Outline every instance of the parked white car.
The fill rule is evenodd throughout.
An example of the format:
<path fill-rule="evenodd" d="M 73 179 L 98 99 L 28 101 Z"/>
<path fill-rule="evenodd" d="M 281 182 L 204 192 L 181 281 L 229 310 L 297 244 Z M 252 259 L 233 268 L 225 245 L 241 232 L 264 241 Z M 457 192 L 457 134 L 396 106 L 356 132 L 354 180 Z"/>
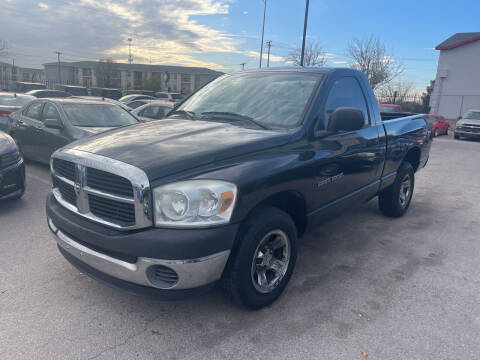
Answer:
<path fill-rule="evenodd" d="M 148 121 L 161 119 L 165 117 L 174 107 L 174 103 L 165 101 L 155 100 L 143 100 L 148 102 L 147 103 L 131 111 L 132 114 L 142 121 Z"/>
<path fill-rule="evenodd" d="M 156 92 L 155 95 L 159 100 L 163 100 L 168 101 L 174 103 L 178 101 L 180 101 L 184 99 L 184 95 L 180 94 L 181 93 L 163 92 Z"/>

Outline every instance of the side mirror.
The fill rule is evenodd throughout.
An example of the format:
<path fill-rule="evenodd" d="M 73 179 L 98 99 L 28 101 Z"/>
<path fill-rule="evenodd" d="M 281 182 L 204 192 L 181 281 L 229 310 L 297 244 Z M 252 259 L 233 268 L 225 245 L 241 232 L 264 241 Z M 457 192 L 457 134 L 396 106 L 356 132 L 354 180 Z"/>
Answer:
<path fill-rule="evenodd" d="M 63 127 L 62 123 L 57 119 L 45 119 L 44 122 L 44 126 L 48 128 L 55 129 L 62 129 Z"/>
<path fill-rule="evenodd" d="M 328 130 L 336 132 L 341 131 L 353 131 L 361 129 L 364 127 L 365 121 L 364 114 L 360 109 L 348 107 L 340 107 L 335 110 L 332 114 L 328 126 Z"/>

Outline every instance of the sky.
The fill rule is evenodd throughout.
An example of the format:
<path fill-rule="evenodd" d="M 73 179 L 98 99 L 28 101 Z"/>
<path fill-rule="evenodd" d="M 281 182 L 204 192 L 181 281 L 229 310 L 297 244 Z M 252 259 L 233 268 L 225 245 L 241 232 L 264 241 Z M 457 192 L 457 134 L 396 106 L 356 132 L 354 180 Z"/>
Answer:
<path fill-rule="evenodd" d="M 0 61 L 11 62 L 13 58 L 19 66 L 42 68 L 43 63 L 57 61 L 55 51 L 60 51 L 62 61 L 96 60 L 110 58 L 122 63 L 128 61 L 128 38 L 132 39 L 133 59 L 135 63 L 163 64 L 206 67 L 225 72 L 240 71 L 244 62 L 246 69 L 258 67 L 264 2 L 260 0 L 74 0 L 70 1 L 52 0 L 1 0 L 0 5 L 0 40 L 8 43 L 8 53 Z M 350 60 L 346 56 L 346 46 L 355 38 L 378 37 L 386 46 L 388 54 L 405 68 L 398 80 L 411 83 L 418 91 L 424 89 L 435 76 L 439 52 L 434 47 L 456 32 L 480 31 L 478 16 L 480 12 L 480 1 L 468 0 L 447 1 L 443 0 L 404 0 L 400 2 L 344 0 L 310 0 L 309 16 L 307 32 L 309 41 L 320 44 L 328 56 L 328 66 L 348 66 Z M 265 40 L 272 40 L 270 66 L 286 66 L 290 51 L 301 46 L 305 9 L 305 0 L 267 0 Z"/>

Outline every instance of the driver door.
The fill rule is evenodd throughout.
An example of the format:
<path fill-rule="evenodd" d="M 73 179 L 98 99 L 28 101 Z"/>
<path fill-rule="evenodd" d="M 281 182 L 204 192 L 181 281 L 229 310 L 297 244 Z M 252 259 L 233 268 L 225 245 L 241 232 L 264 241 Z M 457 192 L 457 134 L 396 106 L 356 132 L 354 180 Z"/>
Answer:
<path fill-rule="evenodd" d="M 364 91 L 356 77 L 347 76 L 337 79 L 331 86 L 325 106 L 319 118 L 319 127 L 326 129 L 331 115 L 338 107 L 351 107 L 359 109 L 363 112 L 365 120 L 364 128 L 353 131 L 341 131 L 313 141 L 317 160 L 315 166 L 314 173 L 317 190 L 314 194 L 314 203 L 318 213 L 331 208 L 343 209 L 353 205 L 352 202 L 361 202 L 376 193 L 378 187 L 377 170 L 383 159 L 382 147 L 379 138 L 379 129 L 370 115 Z"/>

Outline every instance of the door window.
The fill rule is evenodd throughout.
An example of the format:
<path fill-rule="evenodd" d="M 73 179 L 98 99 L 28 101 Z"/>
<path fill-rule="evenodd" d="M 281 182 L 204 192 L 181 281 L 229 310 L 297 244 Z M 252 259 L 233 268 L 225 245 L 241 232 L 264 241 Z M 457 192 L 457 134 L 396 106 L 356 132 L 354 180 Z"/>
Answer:
<path fill-rule="evenodd" d="M 363 92 L 357 80 L 353 77 L 345 77 L 336 81 L 329 93 L 325 108 L 324 118 L 326 122 L 328 122 L 332 113 L 339 107 L 351 107 L 359 109 L 363 112 L 365 119 L 365 123 L 369 125 L 369 118 L 368 109 Z"/>
<path fill-rule="evenodd" d="M 55 119 L 59 121 L 61 121 L 60 116 L 56 108 L 53 104 L 49 103 L 46 103 L 43 110 L 43 117 L 42 115 L 43 120 L 48 119 Z"/>
<path fill-rule="evenodd" d="M 28 107 L 28 108 L 25 114 L 26 116 L 33 119 L 39 120 L 41 119 L 41 115 L 43 104 L 42 102 L 37 102 L 32 104 Z"/>

